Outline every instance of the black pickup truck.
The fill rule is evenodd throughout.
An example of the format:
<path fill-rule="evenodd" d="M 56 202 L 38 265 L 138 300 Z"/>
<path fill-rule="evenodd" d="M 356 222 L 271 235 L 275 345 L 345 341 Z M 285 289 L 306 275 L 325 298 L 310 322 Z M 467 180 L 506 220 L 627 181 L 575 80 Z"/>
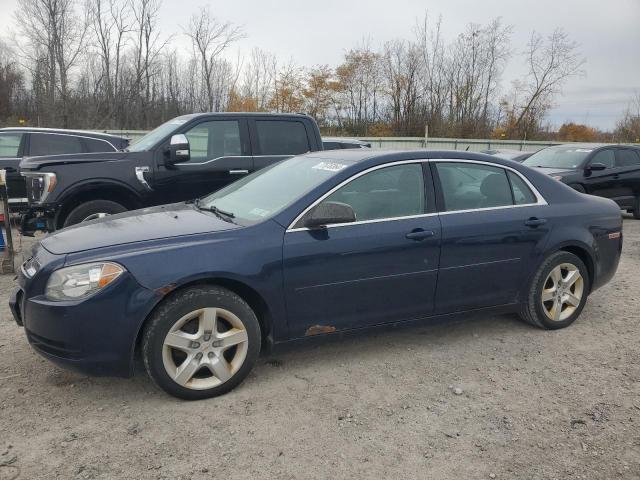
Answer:
<path fill-rule="evenodd" d="M 240 113 L 204 113 L 180 116 L 161 125 L 131 145 L 127 150 L 109 153 L 60 155 L 24 159 L 20 164 L 20 170 L 26 179 L 29 208 L 22 218 L 22 232 L 28 236 L 38 230 L 51 231 L 85 221 L 148 206 L 166 204 L 198 198 L 216 190 L 249 173 L 294 155 L 322 149 L 322 142 L 317 124 L 310 116 L 295 114 Z"/>

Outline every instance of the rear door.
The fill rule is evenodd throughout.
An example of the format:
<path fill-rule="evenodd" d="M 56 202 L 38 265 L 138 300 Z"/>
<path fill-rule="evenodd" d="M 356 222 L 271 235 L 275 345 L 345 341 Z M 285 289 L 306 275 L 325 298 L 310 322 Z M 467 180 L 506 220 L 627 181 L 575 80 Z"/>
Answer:
<path fill-rule="evenodd" d="M 436 301 L 436 313 L 447 313 L 512 303 L 516 298 L 530 264 L 536 257 L 536 248 L 545 242 L 549 232 L 550 224 L 546 219 L 548 206 L 525 179 L 514 170 L 476 161 L 458 160 L 431 161 L 437 189 L 442 230 L 442 244 Z"/>
<path fill-rule="evenodd" d="M 7 174 L 7 186 L 10 203 L 26 203 L 26 189 L 24 180 L 19 174 L 18 169 L 20 161 L 24 153 L 26 138 L 26 134 L 22 132 L 0 132 L 0 169 L 6 170 Z"/>
<path fill-rule="evenodd" d="M 418 162 L 382 167 L 365 173 L 340 187 L 321 201 L 335 201 L 350 204 L 356 215 L 356 222 L 310 230 L 297 225 L 285 233 L 283 252 L 284 284 L 290 330 L 294 337 L 405 320 L 429 315 L 433 311 L 440 247 L 440 221 L 435 212 L 433 189 L 428 171 Z"/>
<path fill-rule="evenodd" d="M 640 195 L 640 157 L 639 150 L 630 148 L 621 147 L 616 150 L 616 173 L 614 177 L 617 189 L 616 190 L 617 196 L 616 201 L 622 208 L 633 208 L 636 196 Z"/>
<path fill-rule="evenodd" d="M 307 127 L 306 122 L 298 119 L 270 118 L 257 117 L 250 119 L 251 140 L 254 154 L 253 161 L 253 170 L 258 170 L 284 159 L 311 151 L 313 143 L 313 133 Z"/>

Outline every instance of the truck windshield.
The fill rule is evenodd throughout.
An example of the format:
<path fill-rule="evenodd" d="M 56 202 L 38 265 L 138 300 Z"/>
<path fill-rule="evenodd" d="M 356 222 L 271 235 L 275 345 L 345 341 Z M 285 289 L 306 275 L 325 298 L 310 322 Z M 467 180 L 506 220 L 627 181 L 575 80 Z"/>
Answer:
<path fill-rule="evenodd" d="M 169 135 L 179 127 L 191 119 L 190 115 L 183 116 L 177 117 L 161 125 L 134 142 L 128 149 L 128 151 L 137 152 L 146 151 L 155 146 L 161 140 Z"/>
<path fill-rule="evenodd" d="M 331 177 L 349 165 L 338 161 L 328 161 L 312 156 L 297 156 L 258 171 L 200 200 L 197 204 L 200 208 L 220 212 L 235 219 L 243 220 L 250 224 L 257 223 L 273 216 Z"/>

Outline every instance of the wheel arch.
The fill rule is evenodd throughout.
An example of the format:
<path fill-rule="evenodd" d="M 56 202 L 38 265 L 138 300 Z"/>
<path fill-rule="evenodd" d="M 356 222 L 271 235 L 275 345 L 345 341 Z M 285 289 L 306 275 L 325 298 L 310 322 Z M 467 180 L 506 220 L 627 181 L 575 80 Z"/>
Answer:
<path fill-rule="evenodd" d="M 59 202 L 61 206 L 56 215 L 55 222 L 56 228 L 62 228 L 65 220 L 71 211 L 81 203 L 94 200 L 110 200 L 121 204 L 129 210 L 139 208 L 143 206 L 143 202 L 139 195 L 132 189 L 124 184 L 108 181 L 102 181 L 98 182 L 92 181 L 75 185 L 70 189 L 64 192 Z"/>
<path fill-rule="evenodd" d="M 133 343 L 131 354 L 132 360 L 131 364 L 133 367 L 133 360 L 140 347 L 144 328 L 151 317 L 162 304 L 181 292 L 190 288 L 201 286 L 216 286 L 226 288 L 241 297 L 251 308 L 255 313 L 261 328 L 262 342 L 262 348 L 269 349 L 272 344 L 271 329 L 273 324 L 272 319 L 272 313 L 262 295 L 259 294 L 256 289 L 244 282 L 224 276 L 213 276 L 191 280 L 171 289 L 162 289 L 162 295 L 140 324 Z"/>

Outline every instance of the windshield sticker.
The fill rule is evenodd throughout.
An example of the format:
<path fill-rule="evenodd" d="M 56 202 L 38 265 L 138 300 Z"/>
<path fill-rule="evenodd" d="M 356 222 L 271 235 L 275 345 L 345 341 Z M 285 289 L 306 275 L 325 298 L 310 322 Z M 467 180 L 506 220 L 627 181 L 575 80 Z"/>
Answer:
<path fill-rule="evenodd" d="M 314 169 L 329 171 L 333 172 L 337 172 L 345 168 L 346 168 L 347 165 L 337 163 L 327 162 L 321 162 L 311 167 Z"/>
<path fill-rule="evenodd" d="M 253 208 L 250 212 L 250 214 L 255 215 L 260 217 L 264 217 L 268 215 L 270 212 L 271 211 L 259 208 Z"/>

